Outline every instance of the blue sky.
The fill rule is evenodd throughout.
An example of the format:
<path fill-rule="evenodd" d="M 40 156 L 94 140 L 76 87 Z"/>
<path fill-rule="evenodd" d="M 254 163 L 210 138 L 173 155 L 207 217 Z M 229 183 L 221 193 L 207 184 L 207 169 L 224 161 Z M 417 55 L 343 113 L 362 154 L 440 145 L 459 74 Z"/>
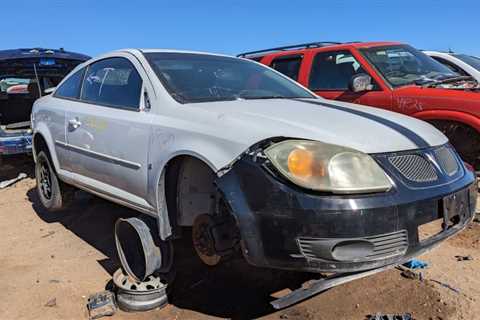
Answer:
<path fill-rule="evenodd" d="M 1 0 L 0 10 L 2 26 L 1 31 L 0 49 L 37 46 L 52 48 L 63 47 L 68 50 L 94 55 L 108 51 L 127 47 L 188 49 L 233 54 L 254 49 L 314 41 L 347 41 L 396 40 L 409 43 L 418 48 L 441 50 L 452 49 L 459 52 L 480 55 L 478 17 L 480 10 L 480 1 L 405 0 L 401 1 L 269 1 L 198 0 L 194 1 L 94 0 L 71 1 L 37 0 Z"/>

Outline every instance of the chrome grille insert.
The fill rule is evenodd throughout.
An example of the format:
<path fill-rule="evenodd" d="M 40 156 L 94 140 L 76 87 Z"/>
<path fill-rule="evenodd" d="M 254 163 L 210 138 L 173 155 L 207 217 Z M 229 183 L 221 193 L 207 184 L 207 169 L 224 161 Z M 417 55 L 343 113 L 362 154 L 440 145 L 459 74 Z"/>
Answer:
<path fill-rule="evenodd" d="M 452 176 L 456 174 L 458 172 L 459 168 L 458 163 L 453 152 L 450 148 L 444 147 L 442 147 L 435 150 L 435 155 L 439 164 L 445 172 L 447 175 Z"/>
<path fill-rule="evenodd" d="M 411 181 L 419 183 L 436 181 L 439 178 L 434 168 L 430 162 L 422 156 L 417 154 L 408 154 L 404 155 L 393 156 L 388 158 L 389 162 L 395 167 L 395 169 L 407 179 Z"/>

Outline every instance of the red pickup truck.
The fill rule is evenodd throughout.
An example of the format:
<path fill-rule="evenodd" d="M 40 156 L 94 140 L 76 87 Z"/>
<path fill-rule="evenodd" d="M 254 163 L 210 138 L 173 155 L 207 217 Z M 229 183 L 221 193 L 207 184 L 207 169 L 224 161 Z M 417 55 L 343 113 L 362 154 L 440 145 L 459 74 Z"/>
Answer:
<path fill-rule="evenodd" d="M 445 133 L 465 160 L 480 170 L 480 86 L 474 79 L 460 75 L 408 45 L 395 42 L 359 42 L 349 43 L 318 42 L 244 53 L 238 56 L 255 60 L 269 66 L 299 82 L 324 98 L 339 100 L 382 108 L 402 113 L 428 121 Z"/>

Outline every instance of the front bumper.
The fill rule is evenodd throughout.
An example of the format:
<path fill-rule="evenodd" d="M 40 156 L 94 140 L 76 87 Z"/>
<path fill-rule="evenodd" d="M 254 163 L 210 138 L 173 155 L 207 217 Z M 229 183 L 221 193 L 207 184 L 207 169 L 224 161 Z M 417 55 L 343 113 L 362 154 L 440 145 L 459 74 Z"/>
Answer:
<path fill-rule="evenodd" d="M 256 266 L 314 272 L 348 273 L 376 269 L 401 263 L 430 249 L 467 226 L 473 219 L 477 194 L 474 174 L 466 170 L 459 160 L 461 172 L 451 181 L 427 188 L 410 188 L 394 177 L 395 189 L 388 193 L 354 196 L 342 196 L 308 192 L 287 182 L 270 172 L 264 161 L 247 155 L 235 163 L 229 171 L 216 181 L 236 218 L 241 233 L 243 254 L 249 263 Z M 419 226 L 439 219 L 443 219 L 445 223 L 443 231 L 423 241 L 419 240 Z M 343 247 L 339 255 L 334 253 L 339 246 Z"/>
<path fill-rule="evenodd" d="M 0 155 L 9 155 L 31 153 L 32 151 L 32 134 L 30 130 L 26 130 L 21 132 L 12 133 L 8 133 L 0 129 Z"/>

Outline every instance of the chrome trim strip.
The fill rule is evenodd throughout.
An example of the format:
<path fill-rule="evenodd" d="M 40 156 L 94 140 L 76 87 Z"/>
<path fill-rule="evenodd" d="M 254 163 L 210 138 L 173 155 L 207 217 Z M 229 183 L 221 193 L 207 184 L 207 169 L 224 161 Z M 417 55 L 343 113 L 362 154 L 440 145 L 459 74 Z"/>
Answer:
<path fill-rule="evenodd" d="M 89 156 L 92 156 L 98 159 L 106 161 L 126 167 L 133 169 L 138 170 L 142 167 L 141 164 L 122 159 L 93 151 L 83 148 L 76 146 L 61 141 L 55 140 L 55 144 L 61 147 L 74 151 L 85 154 Z"/>

